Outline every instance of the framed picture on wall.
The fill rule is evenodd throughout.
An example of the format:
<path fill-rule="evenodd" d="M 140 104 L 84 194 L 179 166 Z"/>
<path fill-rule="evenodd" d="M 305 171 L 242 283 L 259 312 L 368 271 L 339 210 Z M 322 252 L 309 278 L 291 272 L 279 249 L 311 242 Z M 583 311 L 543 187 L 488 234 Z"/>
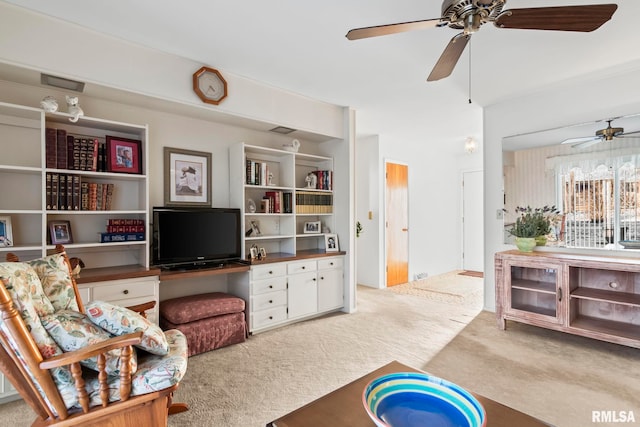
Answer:
<path fill-rule="evenodd" d="M 142 174 L 141 145 L 141 141 L 125 138 L 106 135 L 107 172 L 112 172 L 138 174 Z"/>
<path fill-rule="evenodd" d="M 8 247 L 13 246 L 13 238 L 12 231 L 11 216 L 0 216 L 0 247 Z"/>
<path fill-rule="evenodd" d="M 166 206 L 211 206 L 211 163 L 212 157 L 211 153 L 164 147 L 164 202 Z"/>

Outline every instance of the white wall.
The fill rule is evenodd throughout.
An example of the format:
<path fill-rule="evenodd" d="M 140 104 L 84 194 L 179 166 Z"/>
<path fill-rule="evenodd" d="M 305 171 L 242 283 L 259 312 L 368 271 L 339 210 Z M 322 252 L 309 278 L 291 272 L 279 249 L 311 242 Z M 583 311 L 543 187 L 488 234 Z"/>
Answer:
<path fill-rule="evenodd" d="M 485 309 L 495 310 L 495 289 L 494 256 L 496 252 L 515 248 L 503 244 L 502 220 L 496 219 L 495 211 L 502 208 L 502 160 L 501 143 L 503 137 L 636 113 L 640 113 L 640 64 L 632 63 L 625 67 L 557 84 L 547 90 L 532 94 L 525 95 L 487 107 L 484 113 L 484 176 L 485 188 L 484 192 L 485 234 Z"/>
<path fill-rule="evenodd" d="M 363 224 L 365 231 L 356 243 L 358 248 L 358 283 L 382 289 L 386 286 L 384 271 L 385 211 L 383 195 L 385 187 L 384 162 L 390 161 L 409 165 L 409 280 L 413 280 L 417 273 L 426 273 L 431 276 L 462 268 L 462 227 L 461 216 L 462 186 L 461 179 L 463 170 L 482 170 L 482 143 L 474 154 L 464 153 L 464 142 L 467 136 L 457 136 L 453 130 L 452 135 L 438 136 L 429 135 L 417 142 L 391 136 L 359 137 L 357 145 L 358 182 L 357 187 L 357 217 Z M 474 120 L 482 121 L 482 110 L 474 104 Z M 373 211 L 373 220 L 364 219 L 369 210 Z"/>
<path fill-rule="evenodd" d="M 363 230 L 359 238 L 356 238 L 357 275 L 356 280 L 358 284 L 376 288 L 381 288 L 385 286 L 384 280 L 383 261 L 380 242 L 383 237 L 382 219 L 384 212 L 381 208 L 381 166 L 379 148 L 379 137 L 375 135 L 356 139 L 356 148 L 356 220 L 361 223 Z M 368 217 L 371 211 L 371 218 Z"/>

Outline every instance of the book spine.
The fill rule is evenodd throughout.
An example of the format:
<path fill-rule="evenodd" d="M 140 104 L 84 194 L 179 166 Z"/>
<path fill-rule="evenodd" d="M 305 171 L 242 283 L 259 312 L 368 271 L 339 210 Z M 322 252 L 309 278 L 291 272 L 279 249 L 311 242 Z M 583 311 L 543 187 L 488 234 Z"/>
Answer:
<path fill-rule="evenodd" d="M 59 169 L 67 169 L 67 134 L 66 130 L 62 129 L 57 129 L 56 134 L 57 135 L 56 140 L 56 167 Z"/>
<path fill-rule="evenodd" d="M 45 146 L 46 164 L 46 168 L 57 168 L 57 130 L 54 128 L 46 128 L 45 133 Z"/>
<path fill-rule="evenodd" d="M 74 141 L 75 139 L 73 135 L 67 135 L 67 150 L 66 154 L 67 158 L 67 168 L 70 169 L 75 169 L 74 160 Z"/>
<path fill-rule="evenodd" d="M 124 233 L 100 233 L 100 243 L 118 242 L 137 241 L 145 241 L 145 233 Z"/>
<path fill-rule="evenodd" d="M 84 181 L 81 181 L 81 191 L 80 195 L 81 199 L 80 204 L 80 209 L 84 211 L 89 210 L 89 183 Z"/>
<path fill-rule="evenodd" d="M 74 193 L 73 184 L 73 180 L 74 176 L 72 175 L 67 175 L 66 180 L 67 185 L 66 186 L 66 210 L 73 210 L 73 191 Z"/>
<path fill-rule="evenodd" d="M 91 182 L 88 186 L 89 192 L 88 191 L 89 210 L 93 211 L 97 210 L 97 183 L 96 183 Z"/>
<path fill-rule="evenodd" d="M 58 201 L 59 179 L 59 174 L 55 173 L 52 173 L 52 179 L 51 200 L 51 209 L 53 210 L 57 210 L 58 208 Z"/>
<path fill-rule="evenodd" d="M 51 200 L 52 190 L 52 174 L 47 172 L 46 174 L 45 193 L 46 210 L 51 210 L 52 208 Z"/>
<path fill-rule="evenodd" d="M 91 162 L 91 171 L 95 171 L 94 172 L 98 170 L 98 162 L 99 146 L 99 142 L 97 138 L 94 138 L 92 142 L 91 151 L 92 156 L 91 157 L 92 161 Z"/>
<path fill-rule="evenodd" d="M 64 174 L 59 174 L 58 179 L 58 203 L 57 201 L 58 210 L 66 210 L 66 180 L 67 176 Z"/>
<path fill-rule="evenodd" d="M 76 210 L 80 210 L 81 200 L 81 177 L 78 175 L 73 175 L 73 186 L 72 205 L 72 209 L 78 211 Z"/>

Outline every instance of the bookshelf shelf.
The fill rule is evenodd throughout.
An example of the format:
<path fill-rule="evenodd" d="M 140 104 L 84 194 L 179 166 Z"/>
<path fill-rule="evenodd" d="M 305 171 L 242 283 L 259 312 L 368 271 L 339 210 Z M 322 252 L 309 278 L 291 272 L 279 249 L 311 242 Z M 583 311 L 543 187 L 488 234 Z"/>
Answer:
<path fill-rule="evenodd" d="M 324 250 L 324 239 L 320 239 L 322 234 L 305 235 L 300 233 L 305 222 L 320 221 L 323 227 L 334 228 L 335 220 L 333 212 L 333 158 L 312 154 L 299 153 L 239 143 L 230 148 L 231 179 L 231 203 L 233 207 L 240 207 L 245 220 L 243 226 L 243 257 L 247 257 L 253 244 L 264 247 L 267 253 L 281 253 L 295 254 L 300 250 Z M 249 198 L 255 203 L 257 212 L 246 212 Z M 260 237 L 245 233 L 253 228 L 255 223 L 261 233 Z"/>
<path fill-rule="evenodd" d="M 2 252 L 12 252 L 25 260 L 45 256 L 53 250 L 48 234 L 50 221 L 70 221 L 74 243 L 64 243 L 70 257 L 81 257 L 87 266 L 92 268 L 111 267 L 137 262 L 140 266 L 148 268 L 149 262 L 147 233 L 142 241 L 100 243 L 100 233 L 104 233 L 109 220 L 120 219 L 141 220 L 148 225 L 148 178 L 146 172 L 148 161 L 147 145 L 148 129 L 146 125 L 131 124 L 83 116 L 75 123 L 69 121 L 70 116 L 65 113 L 47 113 L 39 109 L 0 102 L 0 147 L 3 153 L 0 169 L 0 214 L 11 219 L 13 246 L 0 248 Z M 99 154 L 106 158 L 106 135 L 140 141 L 141 174 L 109 172 L 105 162 L 99 167 Z M 110 210 L 81 210 L 82 182 L 102 185 L 104 197 L 108 195 L 106 184 L 112 184 L 113 193 L 109 196 Z M 54 176 L 70 180 L 70 192 L 60 186 L 56 197 L 48 179 Z M 55 199 L 57 209 L 49 208 Z M 90 151 L 104 145 L 104 150 Z M 17 142 L 20 146 L 19 151 L 13 147 Z M 118 246 L 117 252 L 109 248 Z M 108 206 L 106 198 L 102 207 Z"/>

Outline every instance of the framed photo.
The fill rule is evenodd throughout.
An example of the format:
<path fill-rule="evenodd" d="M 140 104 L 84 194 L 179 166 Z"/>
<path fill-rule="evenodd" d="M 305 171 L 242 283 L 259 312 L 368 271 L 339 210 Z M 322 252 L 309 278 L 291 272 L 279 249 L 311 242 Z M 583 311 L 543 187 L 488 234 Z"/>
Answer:
<path fill-rule="evenodd" d="M 107 172 L 112 172 L 138 174 L 142 173 L 141 141 L 130 139 L 106 135 Z"/>
<path fill-rule="evenodd" d="M 13 246 L 13 241 L 11 220 L 11 216 L 0 216 L 0 247 L 8 247 Z"/>
<path fill-rule="evenodd" d="M 48 223 L 51 242 L 53 245 L 60 244 L 66 244 L 73 243 L 73 239 L 71 229 L 70 221 L 64 220 L 58 220 L 54 221 L 50 221 Z"/>
<path fill-rule="evenodd" d="M 253 220 L 251 221 L 250 222 L 252 231 L 253 231 L 252 235 L 255 237 L 261 236 L 261 232 L 259 227 L 259 223 L 257 220 Z"/>
<path fill-rule="evenodd" d="M 321 232 L 321 222 L 319 221 L 316 221 L 312 222 L 305 222 L 304 227 L 304 232 L 305 234 L 310 233 L 317 234 Z"/>
<path fill-rule="evenodd" d="M 264 247 L 260 247 L 262 248 L 259 248 L 259 258 L 261 259 L 265 259 L 267 255 L 266 250 Z"/>
<path fill-rule="evenodd" d="M 252 260 L 258 259 L 259 255 L 259 248 L 255 245 L 253 245 L 250 249 L 250 256 Z"/>
<path fill-rule="evenodd" d="M 164 184 L 164 202 L 166 206 L 211 206 L 211 163 L 212 157 L 211 153 L 164 147 L 164 167 L 165 171 Z"/>
<path fill-rule="evenodd" d="M 339 250 L 339 245 L 338 238 L 337 234 L 325 234 L 324 239 L 325 237 L 325 252 L 338 252 Z"/>

